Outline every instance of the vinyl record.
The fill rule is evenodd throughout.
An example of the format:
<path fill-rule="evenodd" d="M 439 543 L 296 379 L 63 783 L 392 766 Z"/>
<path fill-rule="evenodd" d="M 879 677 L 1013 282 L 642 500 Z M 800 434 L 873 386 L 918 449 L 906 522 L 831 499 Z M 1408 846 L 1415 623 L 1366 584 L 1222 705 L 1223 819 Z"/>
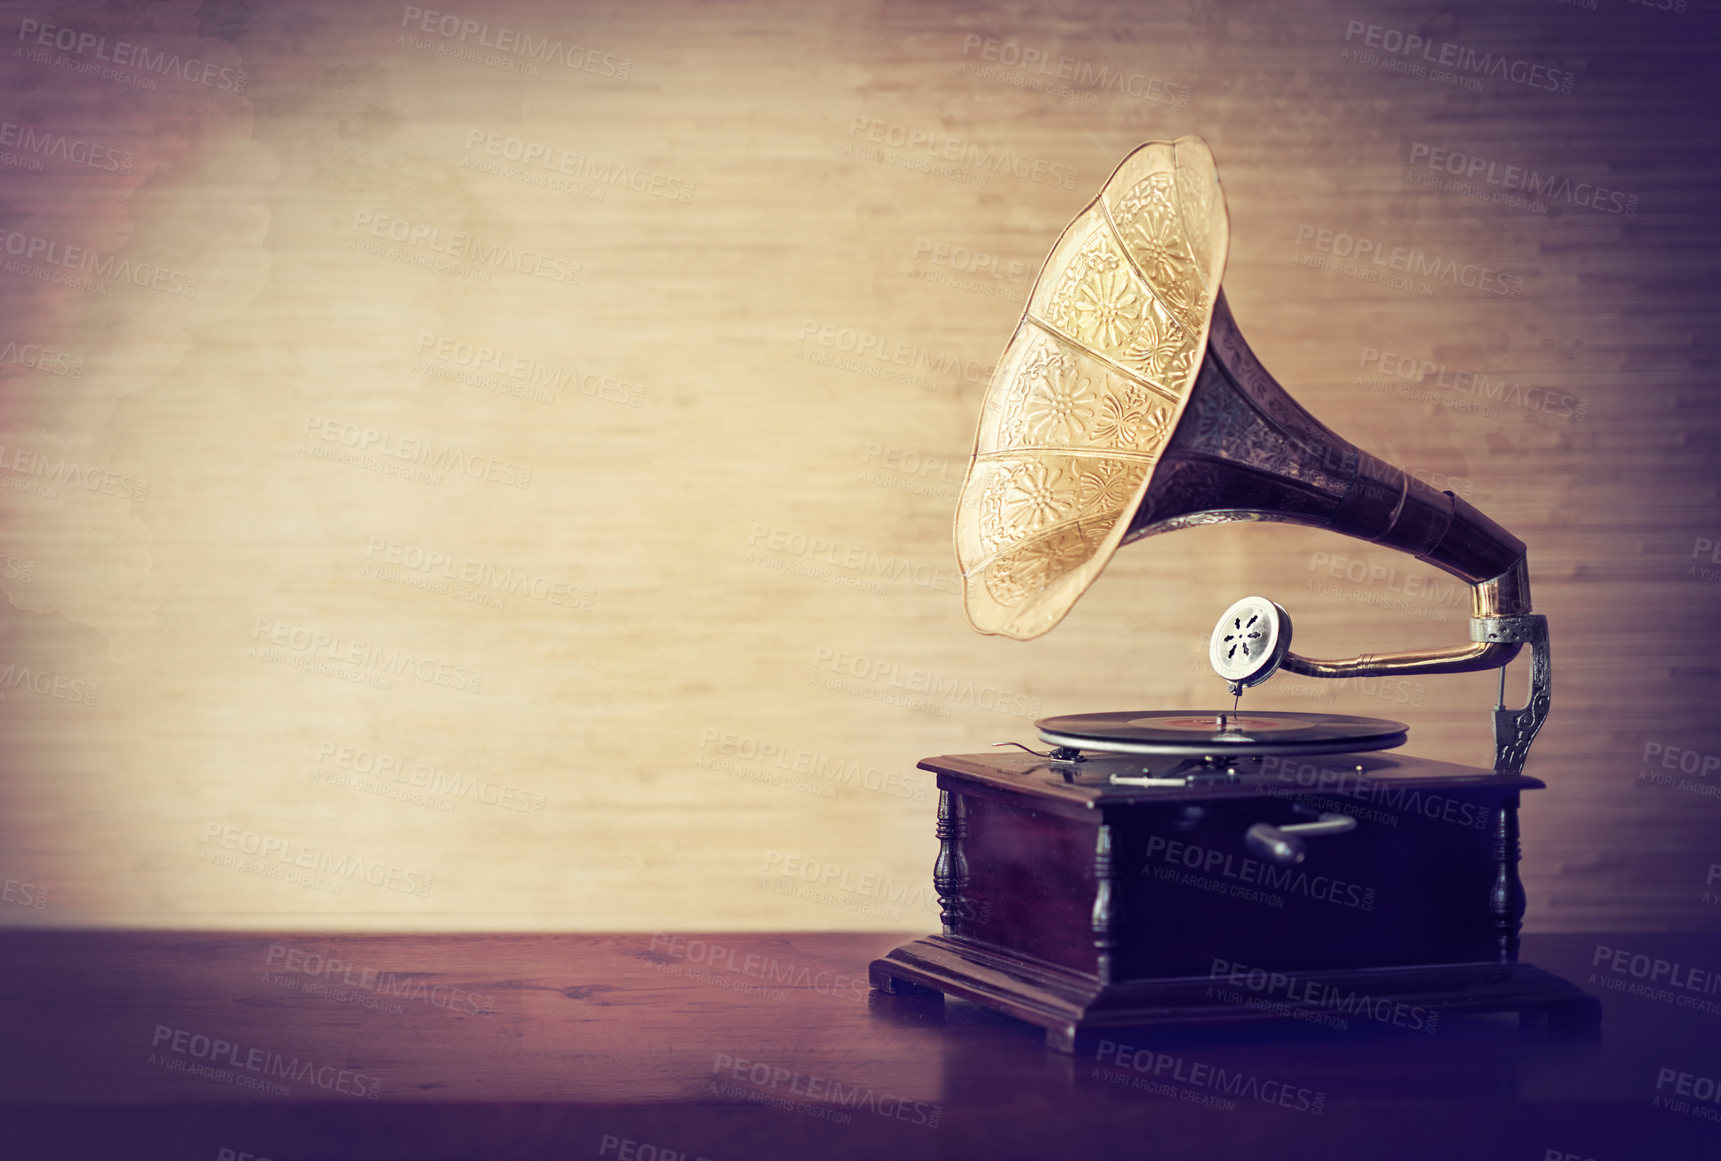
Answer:
<path fill-rule="evenodd" d="M 1128 753 L 1195 756 L 1346 753 L 1392 748 L 1405 742 L 1408 726 L 1398 721 L 1345 715 L 1267 711 L 1253 712 L 1166 710 L 1065 715 L 1035 722 L 1043 742 L 1075 749 Z"/>

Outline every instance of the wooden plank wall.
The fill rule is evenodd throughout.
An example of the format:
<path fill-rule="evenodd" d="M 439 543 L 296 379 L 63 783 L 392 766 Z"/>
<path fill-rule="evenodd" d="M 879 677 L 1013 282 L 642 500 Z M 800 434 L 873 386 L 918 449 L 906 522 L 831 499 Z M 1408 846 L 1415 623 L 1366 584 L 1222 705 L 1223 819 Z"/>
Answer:
<path fill-rule="evenodd" d="M 1289 527 L 1204 528 L 1126 549 L 1058 630 L 1027 645 L 976 636 L 964 623 L 948 529 L 984 383 L 1049 243 L 1133 145 L 1198 132 L 1215 148 L 1233 221 L 1226 295 L 1258 354 L 1302 403 L 1361 446 L 1461 493 L 1530 543 L 1536 599 L 1554 624 L 1555 713 L 1530 767 L 1550 783 L 1524 814 L 1529 926 L 1541 930 L 1710 928 L 1719 803 L 1717 437 L 1715 27 L 1699 3 L 1452 3 L 492 3 L 449 11 L 391 3 L 31 3 L 5 5 L 0 155 L 0 504 L 4 531 L 0 621 L 0 923 L 408 929 L 931 928 L 932 800 L 918 758 L 1030 738 L 1039 713 L 1214 704 L 1224 692 L 1201 665 L 1211 620 L 1236 596 L 1260 591 L 1291 607 L 1301 648 L 1325 655 L 1463 640 L 1465 607 L 1434 572 L 1362 544 Z M 1479 675 L 1335 690 L 1286 677 L 1248 696 L 1251 705 L 1364 713 L 1410 721 L 1413 752 L 1484 763 L 1493 680 Z M 1449 271 L 1403 284 L 1340 256 L 1360 244 Z"/>

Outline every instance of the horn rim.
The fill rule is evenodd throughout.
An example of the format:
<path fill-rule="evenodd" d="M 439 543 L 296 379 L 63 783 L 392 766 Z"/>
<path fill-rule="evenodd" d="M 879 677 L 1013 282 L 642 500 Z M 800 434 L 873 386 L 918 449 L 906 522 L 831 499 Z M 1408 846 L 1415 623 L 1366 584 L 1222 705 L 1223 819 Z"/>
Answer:
<path fill-rule="evenodd" d="M 1229 224 L 1223 191 L 1210 147 L 1198 136 L 1142 143 L 1117 165 L 1099 191 L 1062 232 L 1045 259 L 990 382 L 976 426 L 974 448 L 962 486 L 953 534 L 964 585 L 964 608 L 971 625 L 981 633 L 1025 640 L 1040 636 L 1061 622 L 1119 548 L 1152 484 L 1164 451 L 1182 420 L 1205 358 L 1228 251 Z M 1150 447 L 997 446 L 1001 417 L 1012 402 L 1021 411 L 1025 365 L 1036 344 L 1089 370 L 1146 391 L 1149 404 L 1165 416 Z M 1088 252 L 1076 242 L 1110 246 L 1126 260 L 1129 274 L 1151 296 L 1141 312 L 1154 308 L 1180 326 L 1188 359 L 1173 385 L 1163 371 L 1151 377 L 1103 346 L 1095 346 L 1053 317 L 1058 284 L 1075 285 L 1070 276 Z M 1128 463 L 1145 466 L 1115 507 L 1088 514 L 1078 503 L 1072 513 L 981 552 L 1005 502 L 995 491 L 1042 470 L 1043 474 L 1027 483 L 1055 493 L 1054 479 L 1067 475 L 1056 460 L 1112 460 L 1114 481 Z M 1144 234 L 1145 211 L 1118 219 L 1151 181 L 1170 175 L 1177 246 L 1189 256 L 1199 291 L 1190 295 L 1191 279 L 1170 279 L 1171 259 L 1145 260 L 1124 233 Z M 1019 566 L 1029 576 L 1063 566 L 1012 604 L 998 599 L 997 590 L 1011 584 L 1008 571 L 1000 578 L 994 568 Z M 1075 484 L 1063 483 L 1062 491 L 1087 487 L 1105 472 L 1084 478 L 1078 469 Z M 1093 265 L 1080 268 L 1082 290 L 1091 286 Z M 1101 396 L 1115 405 L 1115 392 Z"/>

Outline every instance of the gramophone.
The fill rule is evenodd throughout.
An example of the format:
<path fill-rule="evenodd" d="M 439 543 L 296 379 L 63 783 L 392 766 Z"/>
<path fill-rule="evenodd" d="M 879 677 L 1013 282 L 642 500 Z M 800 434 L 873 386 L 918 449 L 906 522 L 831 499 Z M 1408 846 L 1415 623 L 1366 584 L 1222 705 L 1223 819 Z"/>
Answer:
<path fill-rule="evenodd" d="M 962 997 L 1042 1026 L 1055 1049 L 1140 1026 L 1333 1016 L 1435 1027 L 1442 1013 L 1514 1011 L 1533 1021 L 1588 1019 L 1594 1003 L 1573 985 L 1517 959 L 1525 897 L 1517 870 L 1519 793 L 1545 786 L 1522 769 L 1550 706 L 1547 620 L 1532 611 L 1525 545 L 1470 504 L 1360 450 L 1319 423 L 1267 373 L 1244 340 L 1220 290 L 1229 230 L 1215 160 L 1200 138 L 1147 143 L 1130 154 L 1053 246 L 989 385 L 954 528 L 969 620 L 978 631 L 1029 640 L 1056 626 L 1120 545 L 1200 524 L 1272 520 L 1315 526 L 1407 552 L 1471 585 L 1470 641 L 1452 648 L 1321 660 L 1290 652 L 1292 622 L 1283 607 L 1258 596 L 1235 602 L 1210 634 L 1209 660 L 1231 694 L 1232 709 L 1078 714 L 1036 722 L 1045 750 L 935 757 L 918 764 L 937 775 L 939 852 L 933 875 L 944 931 L 899 947 L 870 965 L 875 989 Z M 1239 709 L 1240 694 L 1281 670 L 1329 679 L 1502 670 L 1528 645 L 1531 688 L 1526 706 L 1493 708 L 1494 764 L 1491 771 L 1391 753 L 1408 733 L 1396 720 Z"/>

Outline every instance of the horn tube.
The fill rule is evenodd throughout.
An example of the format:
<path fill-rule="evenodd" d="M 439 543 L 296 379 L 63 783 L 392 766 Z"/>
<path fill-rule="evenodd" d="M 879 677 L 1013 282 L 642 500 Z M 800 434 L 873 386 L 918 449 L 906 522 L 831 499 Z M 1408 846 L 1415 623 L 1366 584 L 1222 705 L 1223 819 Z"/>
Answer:
<path fill-rule="evenodd" d="M 1472 589 L 1472 642 L 1444 649 L 1361 655 L 1333 661 L 1288 654 L 1284 669 L 1309 676 L 1330 678 L 1467 672 L 1505 667 L 1519 652 L 1523 642 L 1492 639 L 1480 628 L 1488 620 L 1529 615 L 1531 607 L 1525 544 L 1465 500 L 1432 487 L 1346 441 L 1315 419 L 1272 378 L 1244 341 L 1221 290 L 1215 302 L 1208 347 L 1186 411 L 1165 450 L 1151 486 L 1134 517 L 1124 543 L 1191 525 L 1240 521 L 1277 521 L 1319 527 L 1411 554 L 1465 581 Z"/>

